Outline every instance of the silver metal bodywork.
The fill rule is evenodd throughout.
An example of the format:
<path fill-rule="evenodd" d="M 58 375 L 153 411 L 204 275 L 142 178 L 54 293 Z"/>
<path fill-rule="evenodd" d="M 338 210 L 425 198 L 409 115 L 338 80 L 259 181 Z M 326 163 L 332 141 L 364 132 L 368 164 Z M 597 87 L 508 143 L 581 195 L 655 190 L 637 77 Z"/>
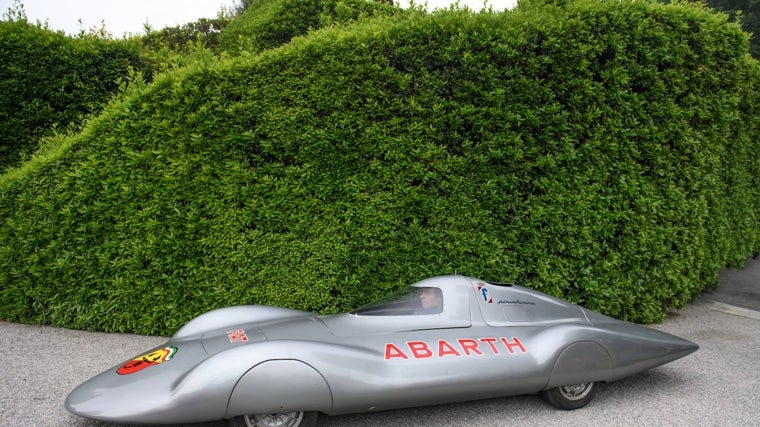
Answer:
<path fill-rule="evenodd" d="M 463 276 L 446 276 L 419 281 L 413 288 L 439 288 L 443 297 L 442 311 L 432 315 L 410 310 L 368 310 L 330 316 L 264 306 L 242 306 L 220 309 L 201 315 L 180 329 L 165 345 L 147 352 L 83 383 L 68 396 L 65 405 L 70 412 L 87 418 L 130 423 L 177 423 L 211 421 L 247 414 L 316 411 L 331 414 L 371 411 L 533 393 L 564 385 L 616 380 L 677 359 L 698 350 L 697 344 L 669 334 L 611 318 L 520 286 L 495 284 Z"/>

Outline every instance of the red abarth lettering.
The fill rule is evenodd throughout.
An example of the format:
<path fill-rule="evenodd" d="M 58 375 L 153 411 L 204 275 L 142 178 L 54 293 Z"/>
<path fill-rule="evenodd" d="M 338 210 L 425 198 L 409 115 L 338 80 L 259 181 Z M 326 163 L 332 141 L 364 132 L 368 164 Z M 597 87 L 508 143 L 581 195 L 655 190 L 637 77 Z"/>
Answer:
<path fill-rule="evenodd" d="M 515 352 L 513 348 L 515 347 L 519 348 L 522 353 L 526 353 L 527 352 L 525 348 L 517 337 L 512 337 L 513 341 L 509 342 L 507 339 L 502 337 L 501 340 L 502 342 L 506 347 L 510 354 L 514 354 Z"/>
<path fill-rule="evenodd" d="M 429 348 L 427 343 L 423 341 L 412 341 L 406 343 L 412 353 L 415 359 L 424 359 L 433 357 L 433 353 Z"/>
<path fill-rule="evenodd" d="M 443 340 L 438 340 L 438 358 L 443 357 L 451 355 L 461 357 L 461 355 L 452 345 L 447 342 Z"/>
<path fill-rule="evenodd" d="M 499 352 L 495 344 L 497 340 L 496 338 L 480 338 L 479 341 L 483 342 L 489 345 L 493 353 L 494 354 L 498 356 Z"/>
<path fill-rule="evenodd" d="M 472 354 L 480 355 L 484 354 L 478 349 L 478 342 L 473 339 L 459 339 L 458 342 L 466 356 L 470 356 Z"/>
<path fill-rule="evenodd" d="M 399 348 L 395 345 L 391 343 L 387 343 L 385 347 L 385 360 L 389 360 L 394 358 L 409 359 L 409 357 Z"/>
<path fill-rule="evenodd" d="M 385 343 L 384 360 L 399 359 L 407 360 L 412 359 L 429 359 L 434 357 L 441 358 L 448 356 L 462 357 L 463 356 L 481 356 L 485 354 L 480 348 L 481 344 L 488 347 L 494 356 L 502 354 L 496 343 L 501 342 L 509 354 L 524 353 L 528 352 L 522 342 L 516 336 L 510 339 L 503 337 L 498 338 L 488 337 L 474 339 L 457 339 L 461 351 L 452 344 L 445 340 L 437 340 L 437 354 L 426 341 L 407 341 L 406 345 L 411 353 L 407 353 L 394 343 Z"/>

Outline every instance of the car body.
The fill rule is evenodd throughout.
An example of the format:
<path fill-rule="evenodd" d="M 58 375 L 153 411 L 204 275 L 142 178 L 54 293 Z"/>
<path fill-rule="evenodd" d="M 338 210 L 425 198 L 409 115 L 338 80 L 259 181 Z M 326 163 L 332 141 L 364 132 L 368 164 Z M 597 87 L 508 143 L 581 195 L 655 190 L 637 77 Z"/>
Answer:
<path fill-rule="evenodd" d="M 404 293 L 345 314 L 323 316 L 296 310 L 265 306 L 239 306 L 220 309 L 201 315 L 184 326 L 165 344 L 86 381 L 69 394 L 65 406 L 70 412 L 88 418 L 116 422 L 162 424 L 234 419 L 242 425 L 302 425 L 313 423 L 317 413 L 336 414 L 373 411 L 541 392 L 552 403 L 563 410 L 584 406 L 595 394 L 594 383 L 612 381 L 673 361 L 699 349 L 690 341 L 646 327 L 614 319 L 536 291 L 515 285 L 492 283 L 464 276 L 444 276 L 424 280 L 411 286 Z M 423 307 L 423 292 L 433 290 L 438 307 Z"/>

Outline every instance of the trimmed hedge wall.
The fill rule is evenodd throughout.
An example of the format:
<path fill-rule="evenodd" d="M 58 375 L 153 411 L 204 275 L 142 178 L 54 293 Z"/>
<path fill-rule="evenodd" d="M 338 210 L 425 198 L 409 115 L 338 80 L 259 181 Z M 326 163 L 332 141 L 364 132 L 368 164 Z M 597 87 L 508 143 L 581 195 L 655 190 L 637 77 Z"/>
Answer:
<path fill-rule="evenodd" d="M 759 65 L 747 55 L 747 36 L 722 16 L 694 7 L 630 2 L 579 1 L 563 7 L 529 6 L 504 14 L 451 11 L 369 20 L 355 26 L 318 31 L 273 51 L 166 75 L 110 107 L 75 137 L 53 141 L 46 152 L 0 180 L 0 319 L 98 330 L 169 334 L 192 317 L 215 307 L 251 303 L 279 305 L 328 313 L 344 310 L 400 285 L 433 275 L 456 272 L 494 280 L 513 280 L 620 318 L 641 322 L 659 322 L 670 307 L 680 307 L 713 283 L 721 266 L 736 265 L 760 249 Z"/>
<path fill-rule="evenodd" d="M 383 15 L 401 15 L 407 12 L 387 4 L 363 0 L 257 0 L 246 7 L 242 14 L 230 22 L 221 35 L 221 49 L 234 54 L 243 51 L 257 53 L 286 44 L 295 37 L 304 36 L 310 31 L 338 24 L 345 24 L 365 18 Z"/>
<path fill-rule="evenodd" d="M 21 163 L 22 159 L 37 149 L 39 138 L 53 134 L 54 128 L 65 130 L 72 124 L 79 125 L 86 115 L 99 112 L 118 90 L 118 79 L 127 77 L 129 67 L 144 71 L 145 76 L 149 77 L 149 68 L 141 57 L 138 42 L 127 40 L 106 40 L 94 36 L 68 37 L 62 32 L 56 32 L 22 21 L 0 21 L 0 169 Z"/>

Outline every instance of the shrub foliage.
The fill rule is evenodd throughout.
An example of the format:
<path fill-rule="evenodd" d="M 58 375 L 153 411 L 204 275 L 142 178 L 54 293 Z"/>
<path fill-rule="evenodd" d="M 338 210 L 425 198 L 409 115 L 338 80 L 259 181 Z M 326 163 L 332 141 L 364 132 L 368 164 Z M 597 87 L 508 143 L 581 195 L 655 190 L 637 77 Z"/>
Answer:
<path fill-rule="evenodd" d="M 11 321 L 38 322 L 79 328 L 166 334 L 207 309 L 236 304 L 271 304 L 329 313 L 343 310 L 399 285 L 429 276 L 456 272 L 494 280 L 513 280 L 620 318 L 642 322 L 660 321 L 670 307 L 680 307 L 714 281 L 721 266 L 739 263 L 760 247 L 759 67 L 748 55 L 747 35 L 723 17 L 696 7 L 621 1 L 580 1 L 562 7 L 529 5 L 507 13 L 477 13 L 459 10 L 368 20 L 353 26 L 318 31 L 275 50 L 168 74 L 113 104 L 78 135 L 53 141 L 47 151 L 0 181 L 0 318 Z"/>
<path fill-rule="evenodd" d="M 18 20 L 0 21 L 0 170 L 9 165 L 18 165 L 22 159 L 35 150 L 39 139 L 52 134 L 54 128 L 65 129 L 71 124 L 79 125 L 86 115 L 99 112 L 118 90 L 117 80 L 128 76 L 128 68 L 145 71 L 145 78 L 150 74 L 141 56 L 139 46 L 135 41 L 123 40 L 112 40 L 84 34 L 76 38 L 29 23 L 23 16 Z"/>
<path fill-rule="evenodd" d="M 364 18 L 382 15 L 402 15 L 403 10 L 381 2 L 372 2 L 365 0 L 257 0 L 248 4 L 239 16 L 230 23 L 221 34 L 221 46 L 223 50 L 234 53 L 242 51 L 257 53 L 286 44 L 295 37 L 304 36 L 310 31 L 336 24 L 345 24 Z"/>

